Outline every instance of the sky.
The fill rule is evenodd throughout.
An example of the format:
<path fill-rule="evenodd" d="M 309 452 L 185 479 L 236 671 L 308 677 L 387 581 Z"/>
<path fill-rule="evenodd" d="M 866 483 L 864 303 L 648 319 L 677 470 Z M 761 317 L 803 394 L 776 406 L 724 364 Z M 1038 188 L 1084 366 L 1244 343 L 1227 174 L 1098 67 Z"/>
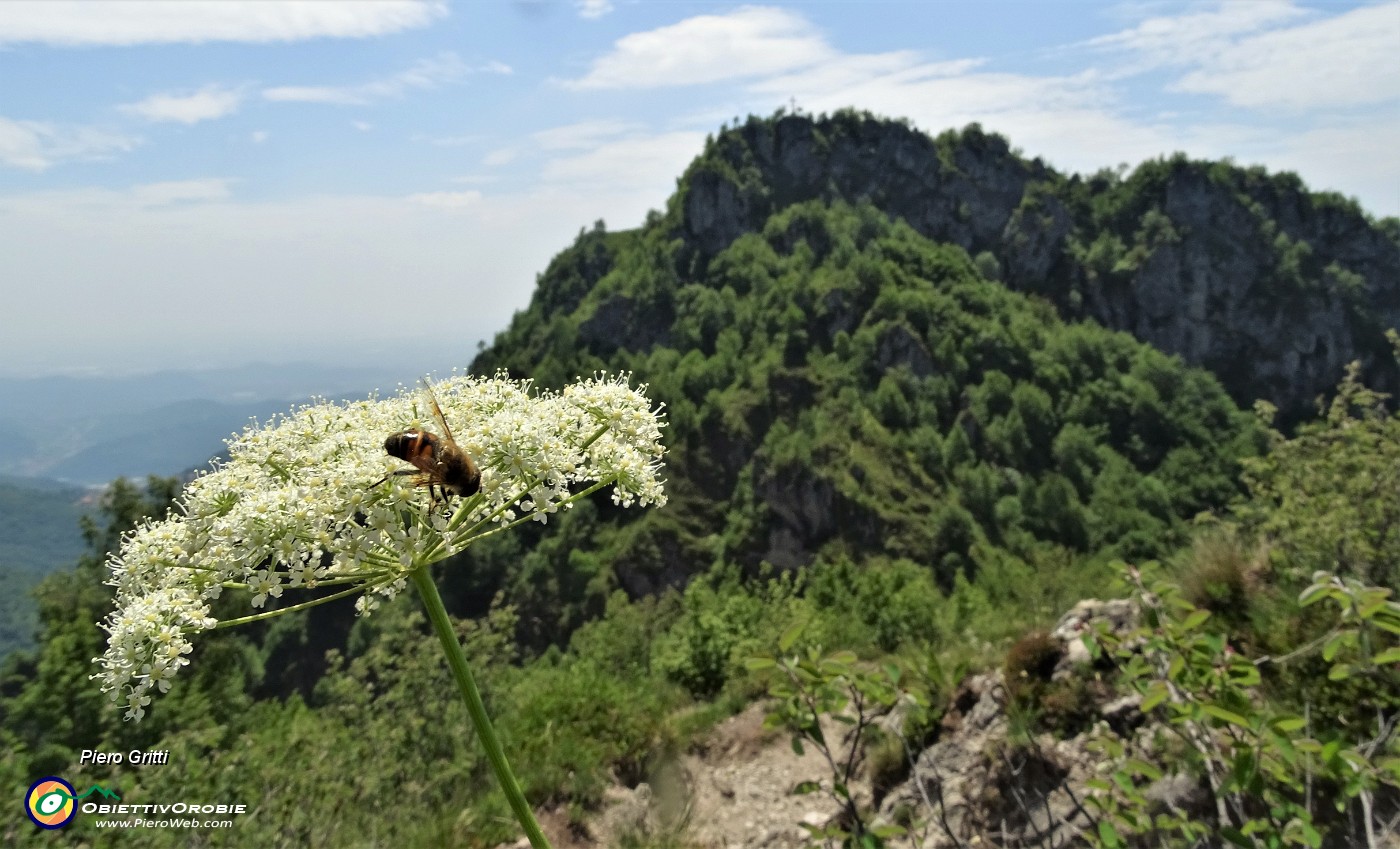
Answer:
<path fill-rule="evenodd" d="M 1312 189 L 1342 192 L 1377 217 L 1400 214 L 1400 2 L 985 0 L 728 3 L 634 0 L 172 2 L 2 0 L 0 21 L 0 375 L 102 374 L 301 360 L 467 366 L 475 350 L 524 306 L 549 259 L 600 218 L 611 230 L 636 227 L 650 209 L 662 209 L 682 172 L 724 122 L 795 107 L 811 114 L 851 107 L 906 120 L 930 134 L 976 122 L 1061 171 L 1086 173 L 1179 152 L 1297 172 Z"/>

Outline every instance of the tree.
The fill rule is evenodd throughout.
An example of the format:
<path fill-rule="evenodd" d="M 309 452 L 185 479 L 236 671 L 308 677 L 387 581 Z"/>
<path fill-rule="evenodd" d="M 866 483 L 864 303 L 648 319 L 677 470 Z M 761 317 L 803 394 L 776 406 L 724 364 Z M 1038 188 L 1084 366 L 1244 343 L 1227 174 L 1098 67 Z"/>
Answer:
<path fill-rule="evenodd" d="M 1400 450 L 1400 415 L 1386 412 L 1387 395 L 1370 390 L 1359 382 L 1360 363 L 1352 363 L 1321 421 L 1303 425 L 1293 440 L 1271 431 L 1273 450 L 1264 456 L 1243 461 L 1252 500 L 1239 511 L 1247 527 L 1260 535 L 1271 547 L 1273 563 L 1285 581 L 1296 587 L 1317 571 L 1332 572 L 1378 586 L 1400 587 Z M 1262 403 L 1257 408 L 1262 417 L 1272 418 L 1273 407 Z M 1391 340 L 1400 351 L 1400 338 L 1391 330 Z"/>

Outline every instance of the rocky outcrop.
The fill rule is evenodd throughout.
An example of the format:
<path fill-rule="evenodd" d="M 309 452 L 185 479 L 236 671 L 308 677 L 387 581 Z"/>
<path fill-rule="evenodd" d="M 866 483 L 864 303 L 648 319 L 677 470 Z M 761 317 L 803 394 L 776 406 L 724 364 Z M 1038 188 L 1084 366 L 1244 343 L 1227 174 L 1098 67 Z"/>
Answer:
<path fill-rule="evenodd" d="M 1382 333 L 1400 324 L 1400 227 L 1378 226 L 1348 200 L 1308 192 L 1295 177 L 1177 158 L 1147 164 L 1125 182 L 1105 176 L 1067 178 L 1013 153 L 1005 140 L 972 127 L 936 140 L 901 123 L 844 113 L 827 118 L 792 115 L 750 122 L 721 134 L 685 176 L 676 227 L 691 263 L 703 264 L 742 234 L 761 229 L 768 217 L 794 203 L 813 200 L 870 204 L 935 240 L 957 244 L 973 254 L 988 250 L 998 261 L 1008 286 L 1048 297 L 1066 316 L 1090 318 L 1214 371 L 1239 404 L 1266 397 L 1290 414 L 1308 413 L 1315 398 L 1338 384 L 1346 362 L 1363 359 L 1367 383 L 1386 392 L 1400 391 L 1400 376 Z"/>
<path fill-rule="evenodd" d="M 921 838 L 907 845 L 927 849 L 988 845 L 1043 847 L 1071 845 L 1091 821 L 1083 805 L 1099 759 L 1089 744 L 1093 730 L 1061 738 L 1046 732 L 1027 737 L 1013 730 L 1011 702 L 1003 669 L 966 678 L 952 696 L 935 742 L 914 758 L 908 779 L 887 793 L 880 802 L 880 820 L 887 822 L 922 820 Z M 1057 646 L 1046 673 L 1057 681 L 1091 673 L 1081 637 L 1101 625 L 1120 633 L 1135 625 L 1137 613 L 1128 600 L 1082 601 L 1063 617 L 1049 636 Z M 1114 698 L 1088 707 L 1088 711 L 1116 733 L 1132 735 L 1144 722 L 1135 702 Z"/>
<path fill-rule="evenodd" d="M 1389 392 L 1398 389 L 1394 367 L 1385 367 L 1383 328 L 1400 326 L 1400 246 L 1356 214 L 1317 203 L 1309 196 L 1254 199 L 1191 163 L 1172 162 L 1155 210 L 1171 228 L 1171 236 L 1153 244 L 1141 241 L 1143 256 L 1127 263 L 1122 281 L 1095 279 L 1091 268 L 1073 269 L 1087 315 L 1214 372 L 1242 405 L 1262 396 L 1286 408 L 1302 409 L 1338 383 L 1347 363 L 1358 358 L 1369 361 L 1369 382 Z"/>
<path fill-rule="evenodd" d="M 759 230 L 770 215 L 792 204 L 810 200 L 865 202 L 908 221 L 920 232 L 939 241 L 957 244 L 972 252 L 996 246 L 1010 216 L 1019 205 L 1029 183 L 1049 176 L 1044 165 L 1019 159 L 1000 136 L 969 133 L 964 144 L 941 153 L 934 139 L 904 124 L 842 115 L 818 121 L 805 116 L 789 116 L 770 121 L 752 121 L 719 137 L 714 144 L 717 158 L 699 160 L 687 174 L 680 234 L 703 258 L 713 256 L 744 233 Z"/>
<path fill-rule="evenodd" d="M 640 303 L 624 295 L 615 294 L 599 303 L 593 314 L 578 324 L 578 340 L 592 350 L 606 353 L 619 349 L 642 350 L 669 341 L 669 327 L 675 317 L 661 305 Z"/>

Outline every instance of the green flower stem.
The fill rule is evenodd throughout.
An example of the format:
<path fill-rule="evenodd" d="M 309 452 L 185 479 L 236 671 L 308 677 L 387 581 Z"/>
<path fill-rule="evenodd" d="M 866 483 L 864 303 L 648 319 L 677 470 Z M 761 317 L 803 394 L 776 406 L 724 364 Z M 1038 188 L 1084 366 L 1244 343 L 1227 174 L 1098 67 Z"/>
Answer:
<path fill-rule="evenodd" d="M 160 560 L 156 562 L 161 566 L 172 569 L 182 569 L 192 572 L 218 572 L 220 568 L 216 567 L 197 566 L 192 564 L 181 564 L 169 561 Z"/>
<path fill-rule="evenodd" d="M 358 584 L 363 584 L 371 580 L 388 576 L 394 573 L 387 569 L 375 569 L 352 573 L 338 573 L 335 577 L 309 580 L 305 580 L 294 588 L 312 589 L 353 583 Z M 249 584 L 237 581 L 224 581 L 219 584 L 225 589 L 248 590 Z M 291 574 L 284 571 L 275 573 L 283 577 Z M 290 583 L 282 586 L 293 588 Z"/>
<path fill-rule="evenodd" d="M 344 597 L 364 592 L 375 585 L 356 584 L 345 590 L 329 595 L 286 607 L 282 607 L 243 617 L 221 620 L 213 628 L 222 629 L 265 619 L 320 605 Z"/>
<path fill-rule="evenodd" d="M 520 517 L 508 523 L 477 534 L 468 539 L 472 542 L 477 541 L 533 520 L 539 515 L 540 511 L 536 511 Z M 616 478 L 608 478 L 591 485 L 585 489 L 573 494 L 567 499 L 558 504 L 558 508 L 564 508 L 586 497 L 615 482 Z"/>
<path fill-rule="evenodd" d="M 504 754 L 499 738 L 489 717 L 439 593 L 425 564 L 409 574 L 422 599 L 431 622 L 446 653 L 448 662 L 468 710 L 473 725 L 509 804 L 525 832 L 533 849 L 550 849 L 550 845 L 540 829 Z"/>
<path fill-rule="evenodd" d="M 504 511 L 524 498 L 534 486 L 532 482 L 490 515 L 478 521 L 464 532 L 453 533 L 458 526 L 457 516 L 468 514 L 470 502 L 462 507 L 449 523 L 448 527 L 427 550 L 423 557 L 426 563 L 435 563 L 449 555 L 438 556 L 449 544 L 457 549 L 453 553 L 461 552 L 471 543 L 535 519 L 541 511 L 535 511 L 524 515 L 510 522 L 484 531 L 480 531 Z M 613 476 L 599 481 L 561 501 L 556 507 L 556 512 L 567 507 L 616 482 L 617 478 Z"/>

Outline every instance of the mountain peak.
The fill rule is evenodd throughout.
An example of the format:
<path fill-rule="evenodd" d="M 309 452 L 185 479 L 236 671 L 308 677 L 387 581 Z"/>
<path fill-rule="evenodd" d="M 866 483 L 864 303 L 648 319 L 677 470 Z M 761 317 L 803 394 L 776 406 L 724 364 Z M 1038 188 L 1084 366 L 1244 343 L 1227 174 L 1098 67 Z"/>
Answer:
<path fill-rule="evenodd" d="M 904 123 L 850 111 L 828 116 L 785 114 L 745 122 L 714 137 L 686 173 L 668 216 L 672 236 L 681 239 L 678 273 L 697 275 L 716 254 L 784 208 L 806 201 L 868 203 L 933 241 L 954 244 L 979 258 L 979 268 L 1011 288 L 1049 298 L 1066 318 L 1090 318 L 1214 371 L 1238 403 L 1267 398 L 1293 418 L 1310 412 L 1315 398 L 1335 385 L 1348 361 L 1360 358 L 1370 384 L 1391 393 L 1400 390 L 1400 377 L 1383 336 L 1385 329 L 1400 325 L 1400 227 L 1370 219 L 1355 203 L 1334 193 L 1311 193 L 1296 175 L 1172 155 L 1143 163 L 1127 176 L 1108 168 L 1088 177 L 1062 174 L 1017 154 L 1006 139 L 973 126 L 931 137 Z"/>

